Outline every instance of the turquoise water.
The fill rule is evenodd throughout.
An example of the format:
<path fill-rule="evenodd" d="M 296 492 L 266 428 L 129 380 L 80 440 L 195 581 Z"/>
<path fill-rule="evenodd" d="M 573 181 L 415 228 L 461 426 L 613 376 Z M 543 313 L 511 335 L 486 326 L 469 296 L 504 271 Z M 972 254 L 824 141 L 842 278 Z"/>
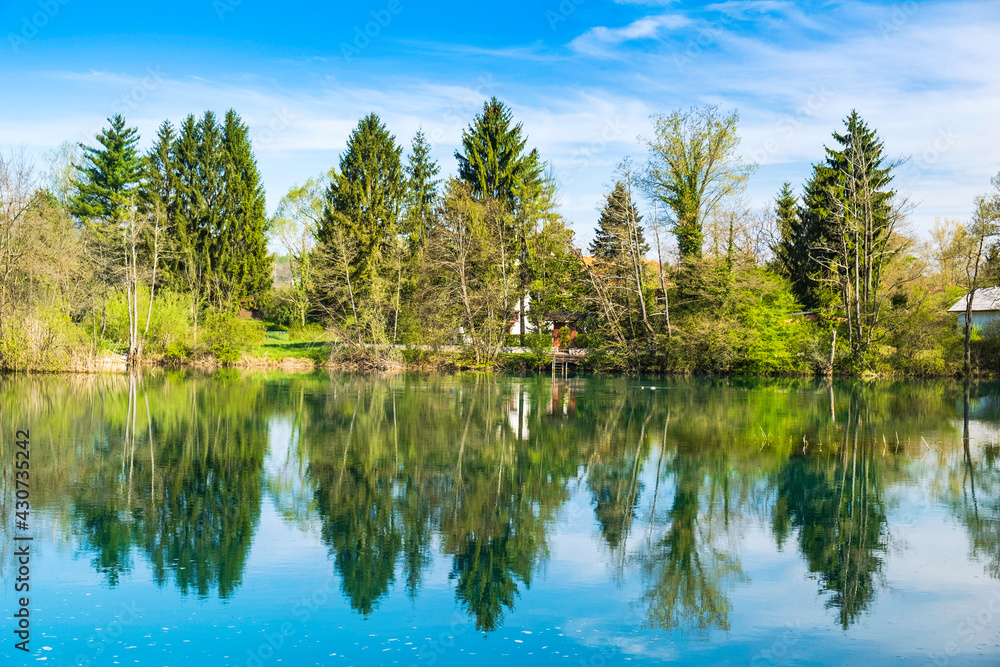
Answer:
<path fill-rule="evenodd" d="M 661 663 L 739 665 L 887 664 L 1000 665 L 1000 385 L 935 382 L 878 383 L 692 378 L 577 378 L 410 375 L 379 377 L 223 373 L 161 373 L 137 377 L 8 377 L 0 380 L 2 472 L 2 664 L 109 665 L 360 665 L 557 664 L 589 666 Z M 15 535 L 31 535 L 30 654 L 15 649 Z M 28 532 L 15 530 L 14 430 L 30 429 L 32 510 Z"/>

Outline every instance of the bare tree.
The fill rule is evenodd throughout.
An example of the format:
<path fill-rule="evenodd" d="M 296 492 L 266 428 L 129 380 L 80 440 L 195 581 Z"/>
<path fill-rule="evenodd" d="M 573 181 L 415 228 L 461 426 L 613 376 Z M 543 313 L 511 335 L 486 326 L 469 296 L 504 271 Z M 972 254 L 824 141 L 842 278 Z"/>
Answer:
<path fill-rule="evenodd" d="M 11 309 L 14 304 L 14 284 L 17 273 L 29 250 L 26 237 L 28 231 L 25 227 L 26 216 L 35 198 L 35 179 L 32 165 L 22 150 L 16 150 L 6 157 L 0 152 L 0 339 L 4 336 L 6 323 L 10 321 Z"/>
<path fill-rule="evenodd" d="M 511 245 L 507 236 L 512 228 L 508 220 L 509 215 L 500 203 L 490 199 L 479 201 L 474 198 L 465 183 L 452 180 L 448 185 L 440 207 L 439 224 L 432 230 L 427 251 L 428 267 L 433 276 L 430 282 L 429 293 L 436 302 L 447 308 L 447 304 L 460 304 L 453 321 L 460 322 L 468 335 L 468 341 L 475 353 L 477 363 L 492 363 L 500 352 L 504 337 L 513 321 L 517 292 L 517 274 L 509 250 Z"/>
<path fill-rule="evenodd" d="M 972 372 L 971 353 L 972 313 L 975 296 L 981 279 L 984 250 L 987 240 L 1000 234 L 998 227 L 1000 220 L 1000 173 L 992 179 L 994 190 L 991 194 L 976 196 L 975 201 L 975 210 L 963 237 L 967 240 L 965 258 L 965 273 L 969 290 L 966 299 L 964 330 L 964 373 L 968 376 Z"/>
<path fill-rule="evenodd" d="M 293 302 L 299 322 L 304 326 L 310 306 L 310 295 L 313 277 L 312 252 L 315 245 L 316 232 L 323 219 L 325 203 L 324 193 L 329 188 L 330 174 L 321 179 L 311 178 L 302 186 L 295 186 L 284 196 L 279 205 L 274 220 L 274 236 L 288 255 L 291 274 Z"/>

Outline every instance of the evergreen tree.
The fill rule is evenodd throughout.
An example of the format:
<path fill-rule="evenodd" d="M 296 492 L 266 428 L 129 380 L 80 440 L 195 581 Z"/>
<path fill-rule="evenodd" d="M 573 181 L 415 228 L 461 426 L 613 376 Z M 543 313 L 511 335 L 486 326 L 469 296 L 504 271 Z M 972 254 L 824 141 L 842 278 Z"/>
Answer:
<path fill-rule="evenodd" d="M 781 272 L 791 280 L 793 291 L 798 301 L 810 308 L 818 306 L 815 292 L 816 284 L 815 276 L 819 266 L 810 255 L 816 239 L 811 238 L 810 231 L 816 231 L 806 226 L 805 221 L 812 219 L 807 215 L 802 215 L 798 203 L 790 184 L 785 182 L 775 202 L 775 212 L 778 229 L 781 238 L 774 250 L 776 259 Z"/>
<path fill-rule="evenodd" d="M 200 197 L 200 173 L 198 159 L 200 140 L 198 122 L 193 114 L 186 117 L 180 128 L 173 147 L 173 169 L 175 180 L 175 216 L 170 231 L 172 253 L 166 257 L 166 270 L 171 284 L 176 288 L 196 289 L 200 281 L 201 272 L 195 247 L 196 234 L 203 207 Z"/>
<path fill-rule="evenodd" d="M 226 113 L 223 130 L 223 150 L 225 155 L 223 208 L 225 215 L 216 244 L 217 253 L 215 265 L 227 290 L 235 300 L 252 299 L 261 296 L 272 286 L 271 258 L 267 249 L 268 220 L 266 214 L 265 196 L 247 127 L 233 109 Z"/>
<path fill-rule="evenodd" d="M 878 329 L 886 296 L 883 287 L 883 271 L 894 255 L 889 246 L 900 214 L 892 202 L 896 192 L 890 188 L 894 164 L 887 160 L 882 142 L 855 110 L 845 120 L 846 131 L 842 134 L 834 133 L 835 147 L 826 147 L 826 160 L 814 166 L 813 175 L 805 187 L 795 238 L 800 257 L 809 254 L 794 280 L 799 297 L 806 306 L 813 308 L 828 306 L 837 301 L 846 326 L 852 362 L 856 370 L 868 367 L 871 344 L 885 334 Z"/>
<path fill-rule="evenodd" d="M 223 132 L 213 112 L 207 111 L 198 124 L 198 143 L 196 151 L 196 196 L 197 206 L 192 233 L 195 253 L 202 272 L 201 288 L 207 299 L 221 307 L 232 295 L 226 289 L 229 285 L 223 283 L 224 256 L 228 251 L 223 234 L 225 203 L 225 173 L 226 161 Z"/>
<path fill-rule="evenodd" d="M 640 291 L 642 279 L 642 264 L 649 247 L 645 239 L 640 216 L 631 196 L 630 188 L 623 181 L 617 181 L 611 193 L 607 195 L 605 204 L 599 220 L 599 226 L 590 247 L 591 254 L 598 262 L 597 270 L 608 291 L 608 299 L 614 302 L 614 309 L 623 314 L 615 316 L 627 321 L 629 338 L 635 338 L 639 332 L 639 322 L 648 323 L 643 295 Z M 637 321 L 635 311 L 641 311 L 642 319 Z"/>
<path fill-rule="evenodd" d="M 418 130 L 411 144 L 411 152 L 405 170 L 407 181 L 408 204 L 404 227 L 401 231 L 407 236 L 411 248 L 421 248 L 425 245 L 429 230 L 432 223 L 434 202 L 437 197 L 440 180 L 435 178 L 440 172 L 440 165 L 429 156 L 431 148 L 422 130 Z"/>
<path fill-rule="evenodd" d="M 335 174 L 327 195 L 327 209 L 317 234 L 319 243 L 329 244 L 335 241 L 337 228 L 344 230 L 346 237 L 357 243 L 357 252 L 352 259 L 351 278 L 357 288 L 363 290 L 369 286 L 381 267 L 381 261 L 389 250 L 394 248 L 399 218 L 405 195 L 405 182 L 401 159 L 402 149 L 376 114 L 372 113 L 361 120 L 349 138 L 346 152 L 341 156 L 339 173 Z"/>
<path fill-rule="evenodd" d="M 526 156 L 524 152 L 526 139 L 523 135 L 521 123 L 512 124 L 512 111 L 495 97 L 484 104 L 483 110 L 463 133 L 461 150 L 456 151 L 459 178 L 469 185 L 474 195 L 479 198 L 494 198 L 501 202 L 509 212 L 516 206 L 515 190 L 522 179 Z"/>
<path fill-rule="evenodd" d="M 177 176 L 174 163 L 174 145 L 178 135 L 170 121 L 164 121 L 158 129 L 156 143 L 143 160 L 143 166 L 145 185 L 142 191 L 144 207 L 152 211 L 158 211 L 171 222 L 176 218 L 177 194 Z"/>
<path fill-rule="evenodd" d="M 92 147 L 80 144 L 84 154 L 85 163 L 80 170 L 82 177 L 73 181 L 76 191 L 70 202 L 70 212 L 83 220 L 98 220 L 106 222 L 115 222 L 123 219 L 136 194 L 142 179 L 142 163 L 136 148 L 139 137 L 137 129 L 126 127 L 124 116 L 116 115 L 108 119 L 110 126 L 103 129 L 96 137 L 99 147 Z"/>
<path fill-rule="evenodd" d="M 625 265 L 629 256 L 629 219 L 635 219 L 638 230 L 638 245 L 643 256 L 650 249 L 641 228 L 638 224 L 642 219 L 635 204 L 631 200 L 623 183 L 619 180 L 607 197 L 600 216 L 595 236 L 589 247 L 591 255 L 603 263 L 614 266 Z"/>

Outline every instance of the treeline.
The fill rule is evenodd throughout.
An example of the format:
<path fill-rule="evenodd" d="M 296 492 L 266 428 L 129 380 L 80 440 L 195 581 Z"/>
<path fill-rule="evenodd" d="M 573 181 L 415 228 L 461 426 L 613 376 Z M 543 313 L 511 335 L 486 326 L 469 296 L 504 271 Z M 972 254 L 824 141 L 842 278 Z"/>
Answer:
<path fill-rule="evenodd" d="M 977 199 L 970 222 L 938 221 L 931 243 L 919 241 L 905 226 L 910 204 L 892 186 L 901 162 L 890 159 L 879 135 L 852 111 L 797 196 L 787 183 L 771 208 L 753 210 L 742 195 L 757 166 L 740 158 L 738 115 L 707 107 L 656 115 L 644 162 L 625 160 L 613 174 L 591 245 L 583 252 L 559 212 L 557 178 L 506 105 L 494 97 L 463 131 L 454 176 L 444 177 L 421 130 L 405 149 L 377 115 L 366 115 L 352 132 L 336 167 L 288 191 L 269 219 L 247 127 L 233 110 L 220 123 L 212 112 L 160 126 L 152 149 L 140 155 L 138 132 L 117 115 L 96 138 L 96 146 L 63 147 L 41 184 L 24 158 L 15 154 L 0 159 L 0 365 L 9 368 L 62 368 L 81 365 L 111 350 L 135 364 L 145 359 L 237 359 L 250 342 L 261 340 L 264 325 L 236 315 L 254 312 L 270 327 L 309 331 L 330 342 L 333 356 L 376 369 L 400 361 L 402 346 L 461 345 L 465 364 L 487 366 L 502 362 L 505 343 L 534 348 L 526 363 L 542 365 L 551 349 L 551 313 L 570 313 L 580 326 L 577 343 L 592 349 L 587 363 L 598 369 L 747 373 L 878 373 L 938 374 L 996 368 L 999 332 L 967 330 L 965 348 L 946 309 L 966 292 L 994 281 L 1000 258 L 994 242 L 1000 212 L 1000 175 L 990 193 Z M 268 243 L 281 248 L 279 259 L 269 254 Z M 283 280 L 272 284 L 280 258 Z"/>

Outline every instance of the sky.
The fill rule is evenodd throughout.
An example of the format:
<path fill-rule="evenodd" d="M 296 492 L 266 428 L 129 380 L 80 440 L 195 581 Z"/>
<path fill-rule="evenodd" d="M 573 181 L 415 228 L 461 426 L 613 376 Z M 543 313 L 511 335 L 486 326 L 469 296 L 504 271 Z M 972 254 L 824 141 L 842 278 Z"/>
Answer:
<path fill-rule="evenodd" d="M 187 114 L 235 109 L 250 126 L 271 212 L 287 189 L 336 166 L 350 132 L 364 114 L 375 111 L 406 149 L 419 127 L 428 135 L 444 176 L 454 175 L 461 133 L 491 95 L 508 103 L 560 187 L 560 209 L 584 247 L 592 237 L 602 199 L 615 179 L 615 167 L 628 155 L 639 165 L 646 161 L 653 114 L 711 104 L 739 112 L 742 157 L 759 164 L 744 196 L 751 207 L 767 207 L 785 180 L 800 189 L 853 108 L 880 134 L 891 157 L 906 161 L 897 168 L 896 188 L 915 205 L 909 219 L 915 233 L 926 235 L 936 217 L 968 218 L 975 194 L 987 191 L 1000 166 L 1000 0 L 787 2 L 782 0 L 677 1 L 663 0 L 510 0 L 500 3 L 411 0 L 269 3 L 258 0 L 183 0 L 171 3 L 74 0 L 6 0 L 0 7 L 0 150 L 25 149 L 40 173 L 47 168 L 47 156 L 64 141 L 90 143 L 111 114 L 122 113 L 140 132 L 145 150 L 163 119 L 179 124 Z"/>

